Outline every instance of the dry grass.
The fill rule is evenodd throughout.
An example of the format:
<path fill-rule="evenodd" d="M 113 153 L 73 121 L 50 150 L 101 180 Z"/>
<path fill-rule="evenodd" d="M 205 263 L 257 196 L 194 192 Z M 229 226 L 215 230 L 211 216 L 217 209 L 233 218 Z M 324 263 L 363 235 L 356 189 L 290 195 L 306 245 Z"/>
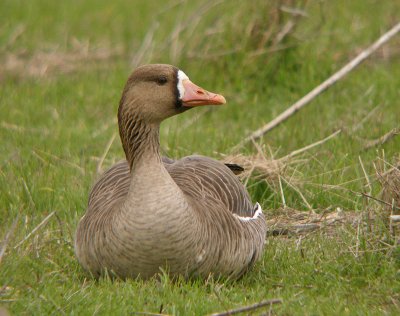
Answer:
<path fill-rule="evenodd" d="M 112 48 L 107 45 L 92 45 L 87 41 L 80 42 L 75 38 L 71 42 L 72 49 L 68 51 L 64 51 L 56 47 L 50 48 L 44 51 L 29 52 L 25 51 L 21 51 L 16 53 L 7 53 L 0 57 L 0 80 L 6 76 L 13 76 L 19 78 L 29 77 L 40 78 L 73 72 L 92 66 L 101 62 L 108 61 L 118 56 L 122 55 L 122 49 L 117 47 Z"/>
<path fill-rule="evenodd" d="M 306 156 L 310 150 L 325 143 L 340 134 L 341 130 L 334 131 L 334 133 L 323 139 L 291 152 L 283 157 L 277 158 L 270 148 L 267 153 L 265 146 L 261 146 L 254 141 L 253 144 L 256 149 L 257 153 L 252 155 L 235 154 L 237 146 L 233 149 L 233 153 L 223 158 L 224 163 L 236 164 L 241 166 L 245 170 L 239 176 L 246 186 L 249 180 L 252 179 L 258 183 L 262 181 L 266 182 L 268 186 L 281 196 L 282 204 L 286 208 L 286 201 L 282 185 L 283 182 L 298 195 L 308 210 L 314 213 L 313 208 L 307 199 L 305 194 L 301 190 L 305 182 L 303 175 L 298 170 L 299 166 L 310 161 Z"/>
<path fill-rule="evenodd" d="M 273 184 L 277 184 L 279 180 L 279 177 L 283 175 L 284 173 L 294 162 L 290 161 L 286 163 L 282 162 L 280 159 L 270 158 L 266 156 L 265 152 L 259 152 L 252 155 L 246 155 L 240 154 L 225 156 L 223 159 L 224 163 L 228 163 L 240 165 L 245 170 L 238 175 L 240 179 L 246 183 L 251 178 L 258 180 L 264 180 L 268 183 Z"/>
<path fill-rule="evenodd" d="M 269 228 L 268 235 L 273 236 L 301 236 L 318 231 L 330 235 L 337 235 L 340 231 L 340 227 L 351 227 L 355 229 L 372 232 L 377 236 L 381 235 L 381 229 L 380 224 L 385 223 L 389 226 L 391 237 L 395 237 L 398 231 L 398 223 L 390 221 L 390 215 L 400 214 L 400 162 L 398 158 L 393 165 L 380 158 L 380 172 L 375 165 L 376 176 L 366 174 L 364 163 L 359 155 L 359 160 L 366 182 L 365 188 L 369 188 L 369 193 L 352 192 L 356 195 L 362 195 L 365 199 L 365 208 L 361 211 L 350 210 L 345 211 L 339 207 L 322 210 L 316 210 L 311 207 L 301 189 L 307 183 L 297 171 L 299 164 L 307 164 L 308 160 L 305 155 L 310 149 L 323 144 L 331 138 L 340 133 L 336 132 L 325 139 L 294 151 L 286 156 L 279 158 L 269 149 L 267 154 L 266 148 L 252 142 L 258 152 L 252 155 L 234 154 L 224 157 L 223 162 L 237 164 L 245 169 L 239 176 L 246 185 L 250 179 L 257 181 L 265 181 L 276 194 L 281 194 L 283 207 L 275 210 L 266 217 Z M 282 188 L 283 181 L 298 194 L 309 208 L 308 212 L 297 210 L 287 206 Z M 372 197 L 372 184 L 379 182 L 382 186 L 382 199 Z M 342 186 L 334 186 L 337 189 L 349 190 Z"/>
<path fill-rule="evenodd" d="M 336 209 L 318 210 L 315 212 L 309 212 L 301 211 L 286 207 L 280 209 L 274 210 L 273 214 L 267 217 L 267 223 L 268 227 L 267 236 L 300 237 L 304 237 L 314 233 L 322 233 L 326 236 L 338 237 L 342 234 L 344 230 L 357 230 L 379 241 L 384 240 L 390 241 L 399 240 L 400 226 L 399 222 L 391 221 L 388 226 L 389 218 L 382 216 L 382 208 L 366 207 L 365 211 L 345 210 L 338 207 Z M 387 226 L 389 230 L 383 228 Z"/>
<path fill-rule="evenodd" d="M 245 170 L 237 175 L 241 179 L 245 186 L 247 186 L 250 179 L 257 184 L 264 182 L 277 194 L 281 196 L 283 206 L 286 207 L 286 201 L 282 186 L 283 182 L 296 192 L 310 211 L 313 211 L 312 207 L 300 189 L 302 185 L 301 175 L 298 174 L 297 167 L 302 163 L 306 163 L 307 159 L 300 157 L 295 158 L 286 156 L 281 158 L 275 158 L 276 155 L 271 152 L 268 156 L 265 149 L 255 144 L 258 153 L 252 155 L 232 154 L 223 158 L 223 163 L 236 164 L 242 167 Z"/>
<path fill-rule="evenodd" d="M 343 226 L 351 226 L 356 227 L 358 223 L 362 220 L 364 214 L 362 212 L 348 211 L 344 211 L 338 207 L 334 210 L 324 210 L 320 212 L 305 212 L 286 207 L 275 211 L 273 215 L 267 218 L 268 230 L 268 235 L 276 236 L 280 235 L 291 236 L 303 235 L 318 231 L 322 231 L 330 235 L 335 235 L 338 231 L 338 227 Z"/>
<path fill-rule="evenodd" d="M 382 186 L 382 200 L 388 203 L 391 207 L 387 206 L 386 208 L 388 212 L 395 214 L 400 214 L 400 164 L 400 160 L 398 157 L 394 163 L 395 164 L 391 164 L 383 160 L 380 166 L 381 168 L 383 163 L 385 166 L 389 166 L 389 169 L 385 171 L 381 170 L 377 170 L 377 175 L 380 182 Z"/>

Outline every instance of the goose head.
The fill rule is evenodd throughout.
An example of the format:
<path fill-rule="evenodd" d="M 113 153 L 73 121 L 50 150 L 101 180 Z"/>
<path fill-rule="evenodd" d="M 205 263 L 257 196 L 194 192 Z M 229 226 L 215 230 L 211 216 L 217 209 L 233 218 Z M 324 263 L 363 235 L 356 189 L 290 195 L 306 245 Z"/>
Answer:
<path fill-rule="evenodd" d="M 158 151 L 158 135 L 159 125 L 164 119 L 183 112 L 186 110 L 196 106 L 207 105 L 220 105 L 226 102 L 224 96 L 210 92 L 192 83 L 184 72 L 173 66 L 162 64 L 152 64 L 139 67 L 133 71 L 128 80 L 123 91 L 118 110 L 118 121 L 121 140 L 126 156 L 131 168 L 135 157 L 139 157 L 141 153 L 152 148 Z"/>
<path fill-rule="evenodd" d="M 184 72 L 173 66 L 162 64 L 151 64 L 139 67 L 132 72 L 126 84 L 121 98 L 119 110 L 119 119 L 122 119 L 121 115 L 134 116 L 144 121 L 149 124 L 153 123 L 158 124 L 165 119 L 172 116 L 183 112 L 193 107 L 203 105 L 220 105 L 226 102 L 224 96 L 210 92 L 192 83 Z"/>

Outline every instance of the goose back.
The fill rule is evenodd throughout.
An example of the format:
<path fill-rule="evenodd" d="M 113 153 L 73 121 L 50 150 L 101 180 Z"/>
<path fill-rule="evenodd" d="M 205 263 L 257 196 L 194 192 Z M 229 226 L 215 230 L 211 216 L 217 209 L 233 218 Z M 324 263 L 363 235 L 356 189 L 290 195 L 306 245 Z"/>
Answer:
<path fill-rule="evenodd" d="M 184 193 L 195 200 L 203 200 L 206 204 L 211 204 L 216 200 L 220 201 L 229 211 L 240 216 L 247 217 L 252 217 L 254 214 L 254 206 L 248 193 L 236 176 L 229 167 L 215 160 L 203 156 L 193 155 L 176 161 L 166 157 L 162 158 L 164 165 L 171 176 Z M 91 190 L 88 203 L 88 207 L 92 212 L 96 213 L 116 207 L 123 202 L 129 190 L 130 178 L 130 172 L 128 163 L 125 159 L 115 164 L 100 177 Z"/>

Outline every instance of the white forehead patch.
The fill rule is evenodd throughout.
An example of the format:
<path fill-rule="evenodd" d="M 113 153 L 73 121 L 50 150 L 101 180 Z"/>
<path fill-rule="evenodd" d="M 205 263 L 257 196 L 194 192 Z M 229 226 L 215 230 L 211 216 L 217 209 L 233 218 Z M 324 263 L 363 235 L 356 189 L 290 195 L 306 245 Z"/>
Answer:
<path fill-rule="evenodd" d="M 183 80 L 189 80 L 188 76 L 181 70 L 178 70 L 178 81 L 177 86 L 179 93 L 179 97 L 181 100 L 184 95 L 185 91 L 185 89 L 183 85 Z"/>

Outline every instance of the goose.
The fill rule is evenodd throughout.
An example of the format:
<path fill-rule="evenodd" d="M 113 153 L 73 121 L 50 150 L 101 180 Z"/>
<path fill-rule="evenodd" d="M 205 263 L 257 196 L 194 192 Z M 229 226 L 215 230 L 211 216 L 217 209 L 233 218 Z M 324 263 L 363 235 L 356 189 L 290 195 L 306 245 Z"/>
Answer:
<path fill-rule="evenodd" d="M 211 276 L 239 278 L 262 256 L 266 232 L 266 221 L 259 203 L 253 204 L 247 191 L 232 170 L 221 162 L 204 156 L 194 155 L 175 160 L 162 157 L 160 153 L 159 134 L 160 124 L 163 120 L 197 106 L 206 105 L 223 105 L 226 101 L 222 95 L 212 93 L 192 83 L 183 71 L 171 65 L 152 64 L 137 67 L 129 77 L 123 91 L 118 110 L 119 133 L 126 159 L 115 164 L 100 177 L 91 189 L 86 213 L 78 223 L 75 241 L 75 252 L 80 265 L 93 276 L 98 277 L 110 272 L 120 278 L 137 278 L 148 279 L 158 274 L 163 270 L 173 277 L 182 276 L 186 278 L 194 276 L 205 278 Z"/>

